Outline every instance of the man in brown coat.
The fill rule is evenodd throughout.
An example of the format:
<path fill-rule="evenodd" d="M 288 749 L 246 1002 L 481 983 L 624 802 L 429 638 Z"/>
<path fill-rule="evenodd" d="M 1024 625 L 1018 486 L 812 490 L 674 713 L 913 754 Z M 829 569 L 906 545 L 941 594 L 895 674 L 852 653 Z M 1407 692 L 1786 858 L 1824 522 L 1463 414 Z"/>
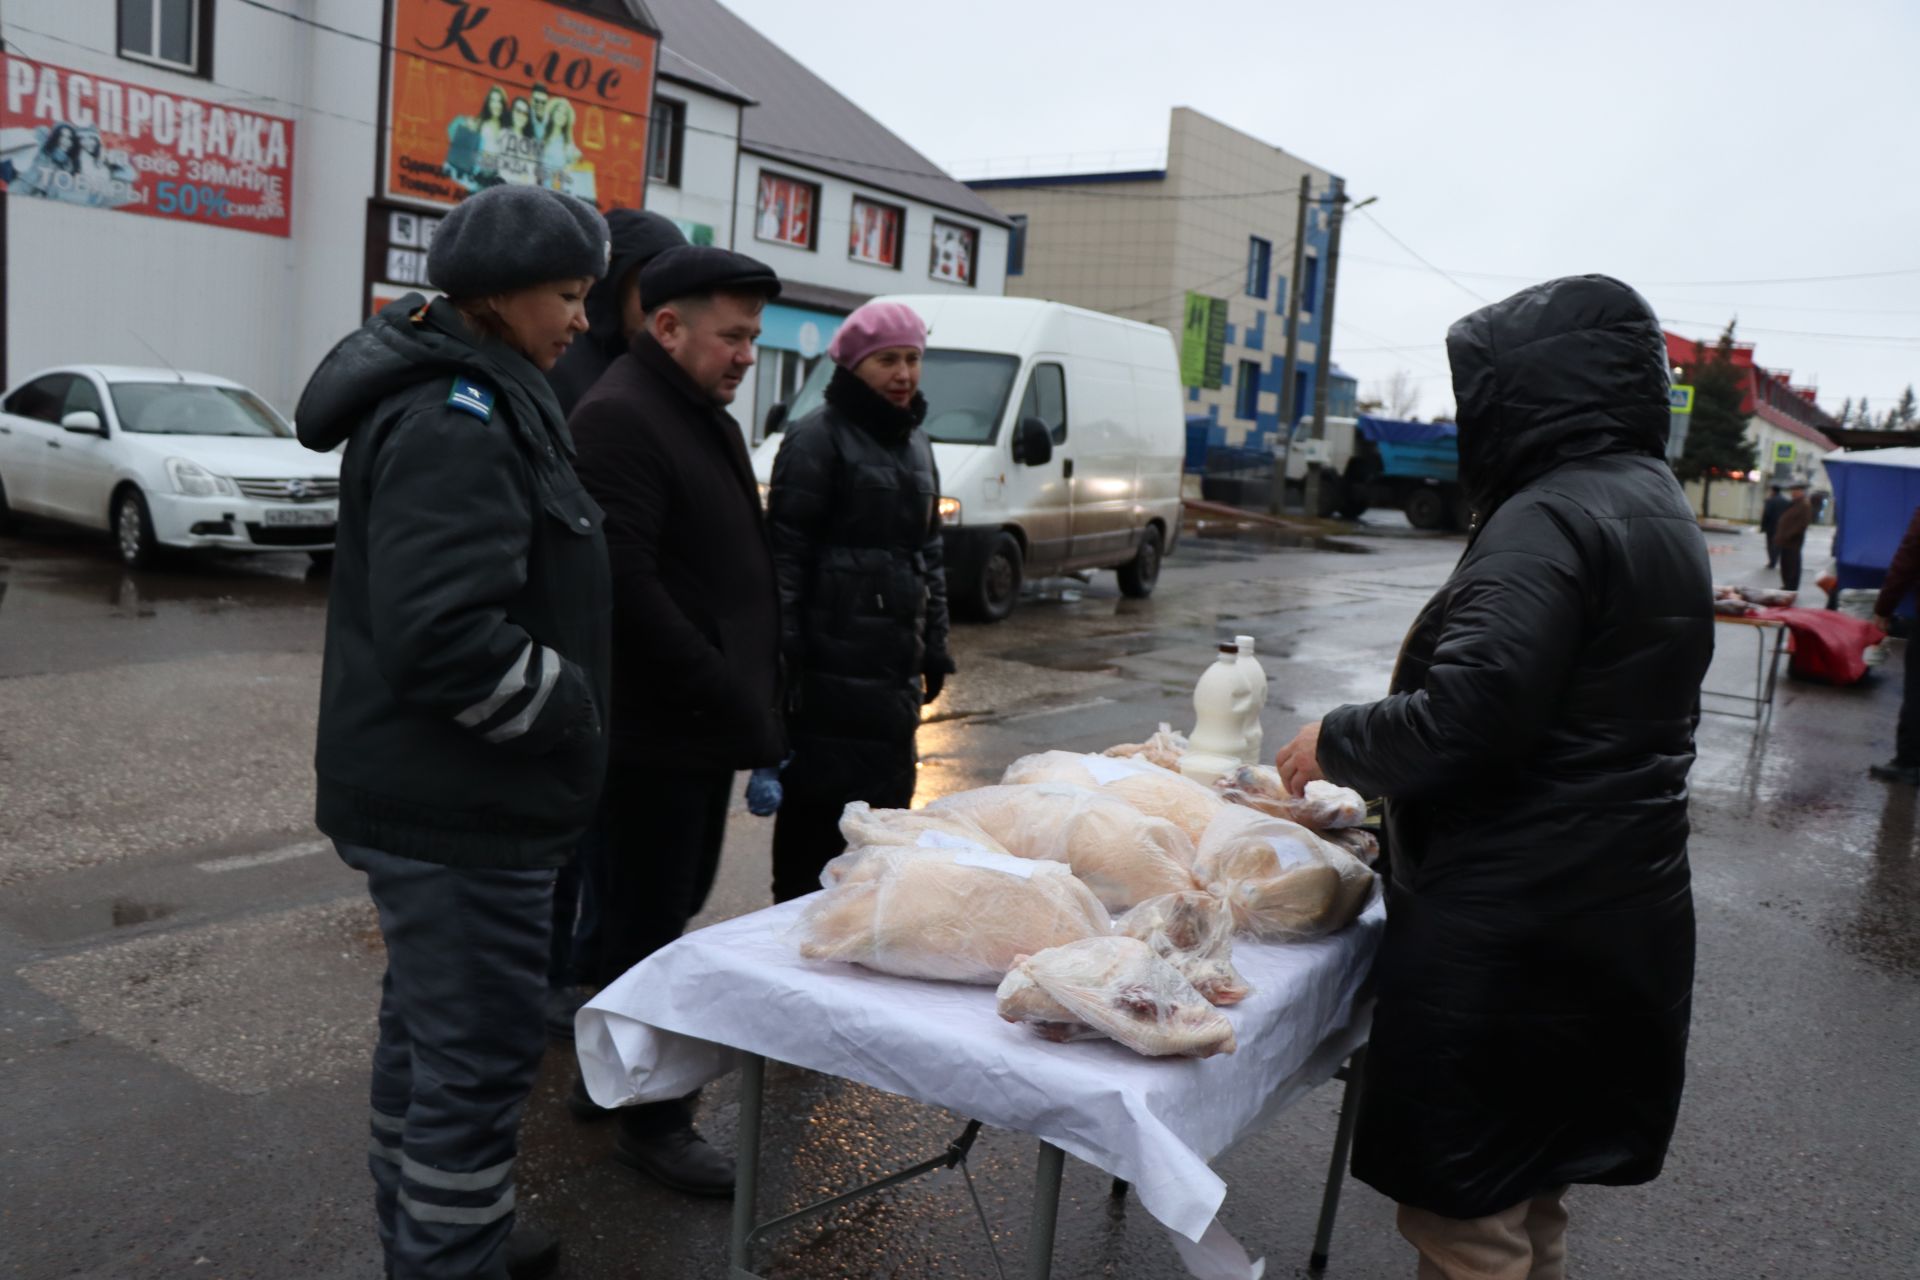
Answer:
<path fill-rule="evenodd" d="M 1807 495 L 1808 485 L 1804 482 L 1794 482 L 1788 486 L 1791 503 L 1781 514 L 1772 536 L 1772 547 L 1779 551 L 1779 563 L 1783 588 L 1790 591 L 1797 591 L 1801 574 L 1802 549 L 1807 531 L 1812 522 L 1813 512 Z"/>

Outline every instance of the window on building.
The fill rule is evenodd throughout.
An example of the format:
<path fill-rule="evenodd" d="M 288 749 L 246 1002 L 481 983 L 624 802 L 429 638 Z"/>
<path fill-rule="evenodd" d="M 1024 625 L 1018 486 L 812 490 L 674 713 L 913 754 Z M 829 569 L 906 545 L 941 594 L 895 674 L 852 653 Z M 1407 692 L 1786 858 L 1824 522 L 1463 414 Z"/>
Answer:
<path fill-rule="evenodd" d="M 1006 272 L 1008 276 L 1024 275 L 1024 261 L 1028 231 L 1028 215 L 1017 214 L 1011 216 L 1012 225 L 1010 229 Z"/>
<path fill-rule="evenodd" d="M 849 255 L 854 261 L 896 269 L 902 266 L 901 244 L 907 213 L 904 208 L 857 196 L 852 199 Z"/>
<path fill-rule="evenodd" d="M 118 0 L 118 45 L 121 56 L 166 67 L 192 75 L 210 77 L 211 7 L 207 0 Z"/>
<path fill-rule="evenodd" d="M 930 267 L 930 278 L 971 286 L 975 284 L 978 241 L 978 232 L 976 228 L 935 218 L 932 229 Z"/>
<path fill-rule="evenodd" d="M 648 135 L 648 180 L 677 188 L 681 183 L 686 111 L 685 103 L 657 97 L 653 103 Z"/>
<path fill-rule="evenodd" d="M 1257 418 L 1261 374 L 1259 362 L 1243 360 L 1237 364 L 1235 391 L 1236 416 L 1244 420 L 1253 420 Z"/>
<path fill-rule="evenodd" d="M 1271 274 L 1271 243 L 1262 237 L 1250 236 L 1245 291 L 1248 296 L 1267 299 Z"/>
<path fill-rule="evenodd" d="M 818 210 L 820 189 L 817 184 L 763 170 L 759 182 L 755 231 L 757 239 L 809 250 L 817 248 Z"/>
<path fill-rule="evenodd" d="M 1317 257 L 1311 255 L 1304 258 L 1300 281 L 1301 293 L 1300 303 L 1302 312 L 1308 314 L 1315 312 L 1317 305 L 1319 277 L 1319 263 Z"/>
<path fill-rule="evenodd" d="M 1065 444 L 1068 433 L 1068 426 L 1064 372 L 1058 363 L 1037 364 L 1030 376 L 1020 409 L 1019 420 L 1034 417 L 1047 424 L 1056 446 Z"/>

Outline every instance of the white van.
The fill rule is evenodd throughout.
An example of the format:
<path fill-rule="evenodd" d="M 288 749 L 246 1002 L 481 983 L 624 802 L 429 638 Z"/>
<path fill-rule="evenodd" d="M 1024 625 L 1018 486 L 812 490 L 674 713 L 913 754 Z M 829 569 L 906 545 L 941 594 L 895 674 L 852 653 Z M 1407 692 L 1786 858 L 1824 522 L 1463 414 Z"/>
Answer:
<path fill-rule="evenodd" d="M 924 426 L 933 443 L 940 475 L 949 594 L 956 612 L 996 621 L 1012 612 L 1024 578 L 1115 567 L 1123 593 L 1142 598 L 1154 589 L 1162 558 L 1173 551 L 1181 526 L 1181 475 L 1185 441 L 1181 383 L 1172 335 L 1162 328 L 1053 302 L 1021 298 L 911 295 L 888 298 L 912 307 L 930 327 L 921 385 L 929 407 Z M 753 454 L 756 477 L 769 482 L 783 424 L 818 409 L 833 366 L 823 359 L 784 411 L 770 414 L 768 437 Z"/>

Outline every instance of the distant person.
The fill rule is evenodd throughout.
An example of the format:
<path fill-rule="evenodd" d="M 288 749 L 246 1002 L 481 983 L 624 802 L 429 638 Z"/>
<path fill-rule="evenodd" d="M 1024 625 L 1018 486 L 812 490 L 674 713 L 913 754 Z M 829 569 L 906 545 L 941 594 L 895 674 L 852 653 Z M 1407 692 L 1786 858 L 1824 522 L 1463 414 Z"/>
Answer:
<path fill-rule="evenodd" d="M 782 757 L 779 601 L 758 488 L 740 426 L 726 410 L 754 362 L 761 312 L 781 286 L 769 266 L 718 248 L 679 246 L 657 255 L 638 276 L 646 327 L 579 403 L 571 418 L 582 482 L 605 510 L 614 597 L 614 653 L 609 782 L 599 819 L 607 871 L 597 982 L 604 986 L 677 937 L 704 906 L 718 870 L 736 772 L 779 763 Z M 690 1103 L 678 1100 L 620 1108 L 614 1158 L 672 1188 L 695 1195 L 731 1196 L 735 1164 L 696 1132 Z M 572 1105 L 583 1120 L 601 1114 L 577 1080 Z"/>
<path fill-rule="evenodd" d="M 365 874 L 387 951 L 372 1072 L 369 1164 L 388 1275 L 407 1280 L 520 1280 L 552 1271 L 560 1249 L 551 1234 L 516 1225 L 514 1168 L 520 1118 L 546 1044 L 542 1022 L 555 875 L 585 832 L 600 791 L 609 690 L 609 586 L 599 510 L 575 477 L 566 423 L 542 374 L 586 327 L 585 295 L 608 264 L 608 228 L 592 206 L 539 188 L 501 188 L 474 194 L 445 215 L 428 256 L 428 281 L 446 295 L 430 304 L 414 293 L 384 309 L 328 354 L 299 398 L 299 438 L 317 451 L 349 442 L 341 474 L 341 511 L 328 608 L 316 754 L 318 823 L 348 865 Z"/>
<path fill-rule="evenodd" d="M 1782 585 L 1785 590 L 1797 592 L 1800 582 L 1804 541 L 1813 519 L 1813 510 L 1808 498 L 1808 486 L 1803 480 L 1788 484 L 1791 500 L 1780 516 L 1770 541 L 1778 553 Z"/>
<path fill-rule="evenodd" d="M 1875 779 L 1920 786 L 1920 635 L 1910 634 L 1906 640 L 1902 698 L 1896 729 L 1896 750 L 1891 762 L 1872 765 L 1869 772 Z M 1890 564 L 1881 590 L 1874 604 L 1874 624 L 1891 636 L 1894 615 L 1920 585 L 1920 508 L 1917 508 Z"/>
<path fill-rule="evenodd" d="M 1764 504 L 1760 520 L 1760 530 L 1766 544 L 1769 569 L 1776 568 L 1781 554 L 1773 539 L 1781 516 L 1790 505 L 1791 500 L 1784 496 L 1780 485 L 1773 485 Z"/>
<path fill-rule="evenodd" d="M 916 737 L 923 706 L 937 699 L 954 664 L 948 652 L 949 614 L 938 500 L 940 485 L 931 442 L 921 426 L 928 408 L 919 388 L 927 328 L 917 313 L 902 303 L 871 301 L 847 316 L 827 351 L 835 366 L 822 407 L 787 425 L 770 477 L 768 519 L 781 594 L 783 646 L 791 691 L 787 724 L 793 757 L 781 776 L 782 793 L 773 842 L 773 897 L 781 902 L 818 890 L 824 864 L 846 849 L 838 821 L 847 803 L 864 800 L 875 808 L 909 808 L 916 784 Z"/>
<path fill-rule="evenodd" d="M 1570 1184 L 1637 1185 L 1659 1176 L 1677 1117 L 1686 1067 L 1695 931 L 1688 862 L 1688 787 L 1701 685 L 1714 645 L 1708 551 L 1687 500 L 1666 463 L 1668 368 L 1661 326 L 1640 294 L 1602 275 L 1538 285 L 1457 321 L 1447 340 L 1458 406 L 1460 477 L 1478 523 L 1452 576 L 1412 625 L 1386 699 L 1336 709 L 1281 750 L 1276 764 L 1294 795 L 1320 776 L 1387 800 L 1388 916 L 1373 976 L 1378 994 L 1352 1160 L 1355 1175 L 1399 1203 L 1398 1227 L 1418 1251 L 1423 1280 L 1561 1280 L 1566 1275 L 1565 1194 Z"/>
<path fill-rule="evenodd" d="M 615 209 L 606 215 L 613 250 L 608 272 L 587 294 L 585 306 L 589 327 L 545 375 L 563 411 L 569 414 L 618 357 L 624 354 L 644 325 L 644 308 L 638 285 L 641 269 L 661 252 L 686 243 L 676 226 L 663 215 L 650 211 Z M 547 1020 L 549 1033 L 563 1039 L 572 1038 L 574 1014 L 590 995 L 597 969 L 605 875 L 600 833 L 596 830 L 583 840 L 579 855 L 561 871 L 556 885 Z"/>

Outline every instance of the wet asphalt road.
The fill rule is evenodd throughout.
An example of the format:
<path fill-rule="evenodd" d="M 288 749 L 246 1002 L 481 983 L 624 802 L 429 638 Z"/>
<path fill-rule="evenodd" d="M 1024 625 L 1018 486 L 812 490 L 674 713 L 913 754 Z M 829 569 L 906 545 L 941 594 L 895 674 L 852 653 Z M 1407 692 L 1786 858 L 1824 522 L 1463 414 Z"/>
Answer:
<path fill-rule="evenodd" d="M 364 1161 L 364 1076 L 381 962 L 379 937 L 361 887 L 312 830 L 309 763 L 326 588 L 296 556 L 202 562 L 135 577 L 121 573 L 104 542 L 36 529 L 0 542 L 0 1277 L 376 1277 L 378 1270 Z M 1899 655 L 1884 674 L 1846 691 L 1783 680 L 1770 729 L 1709 715 L 1694 776 L 1700 959 L 1689 1091 L 1665 1177 L 1647 1188 L 1577 1190 L 1571 1198 L 1574 1274 L 1605 1277 L 1910 1277 L 1920 1264 L 1920 809 L 1912 792 L 1868 781 L 1864 765 L 1890 754 Z M 1007 625 L 958 629 L 959 674 L 922 734 L 925 797 L 991 781 L 1014 756 L 1043 747 L 1095 748 L 1141 736 L 1162 719 L 1191 723 L 1190 689 L 1219 635 L 1254 633 L 1272 679 L 1268 745 L 1336 705 L 1381 694 L 1404 627 L 1458 554 L 1458 540 L 1410 536 L 1404 528 L 1366 531 L 1343 549 L 1280 547 L 1248 535 L 1186 540 L 1151 602 L 1122 601 L 1108 576 L 1043 588 Z M 610 1166 L 606 1126 L 576 1126 L 560 1103 L 573 1074 L 566 1045 L 550 1052 L 524 1128 L 521 1206 L 566 1234 L 565 1277 L 723 1277 L 727 1207 L 666 1193 Z M 776 1068 L 770 1077 L 769 1168 L 761 1206 L 768 1212 L 939 1152 L 963 1120 L 849 1083 Z M 764 1274 L 786 1278 L 995 1275 L 962 1185 L 915 1182 L 784 1238 Z M 1305 1262 L 1338 1099 L 1328 1087 L 1220 1160 L 1228 1226 L 1281 1277 Z M 1098 1171 L 1069 1162 L 1054 1275 L 1064 1278 L 1181 1276 L 1162 1231 L 1135 1204 L 1113 1205 Z M 988 1130 L 972 1164 L 1010 1269 L 1022 1254 L 1034 1153 L 1031 1140 Z M 1349 1181 L 1334 1244 L 1332 1276 L 1411 1276 L 1389 1203 Z M 710 919 L 764 904 L 769 824 L 737 811 Z M 1758 538 L 1709 535 L 1721 581 L 1766 581 Z M 1751 682 L 1752 635 L 1726 627 L 1710 688 Z M 726 1147 L 737 1116 L 730 1082 L 706 1091 L 701 1126 Z"/>

